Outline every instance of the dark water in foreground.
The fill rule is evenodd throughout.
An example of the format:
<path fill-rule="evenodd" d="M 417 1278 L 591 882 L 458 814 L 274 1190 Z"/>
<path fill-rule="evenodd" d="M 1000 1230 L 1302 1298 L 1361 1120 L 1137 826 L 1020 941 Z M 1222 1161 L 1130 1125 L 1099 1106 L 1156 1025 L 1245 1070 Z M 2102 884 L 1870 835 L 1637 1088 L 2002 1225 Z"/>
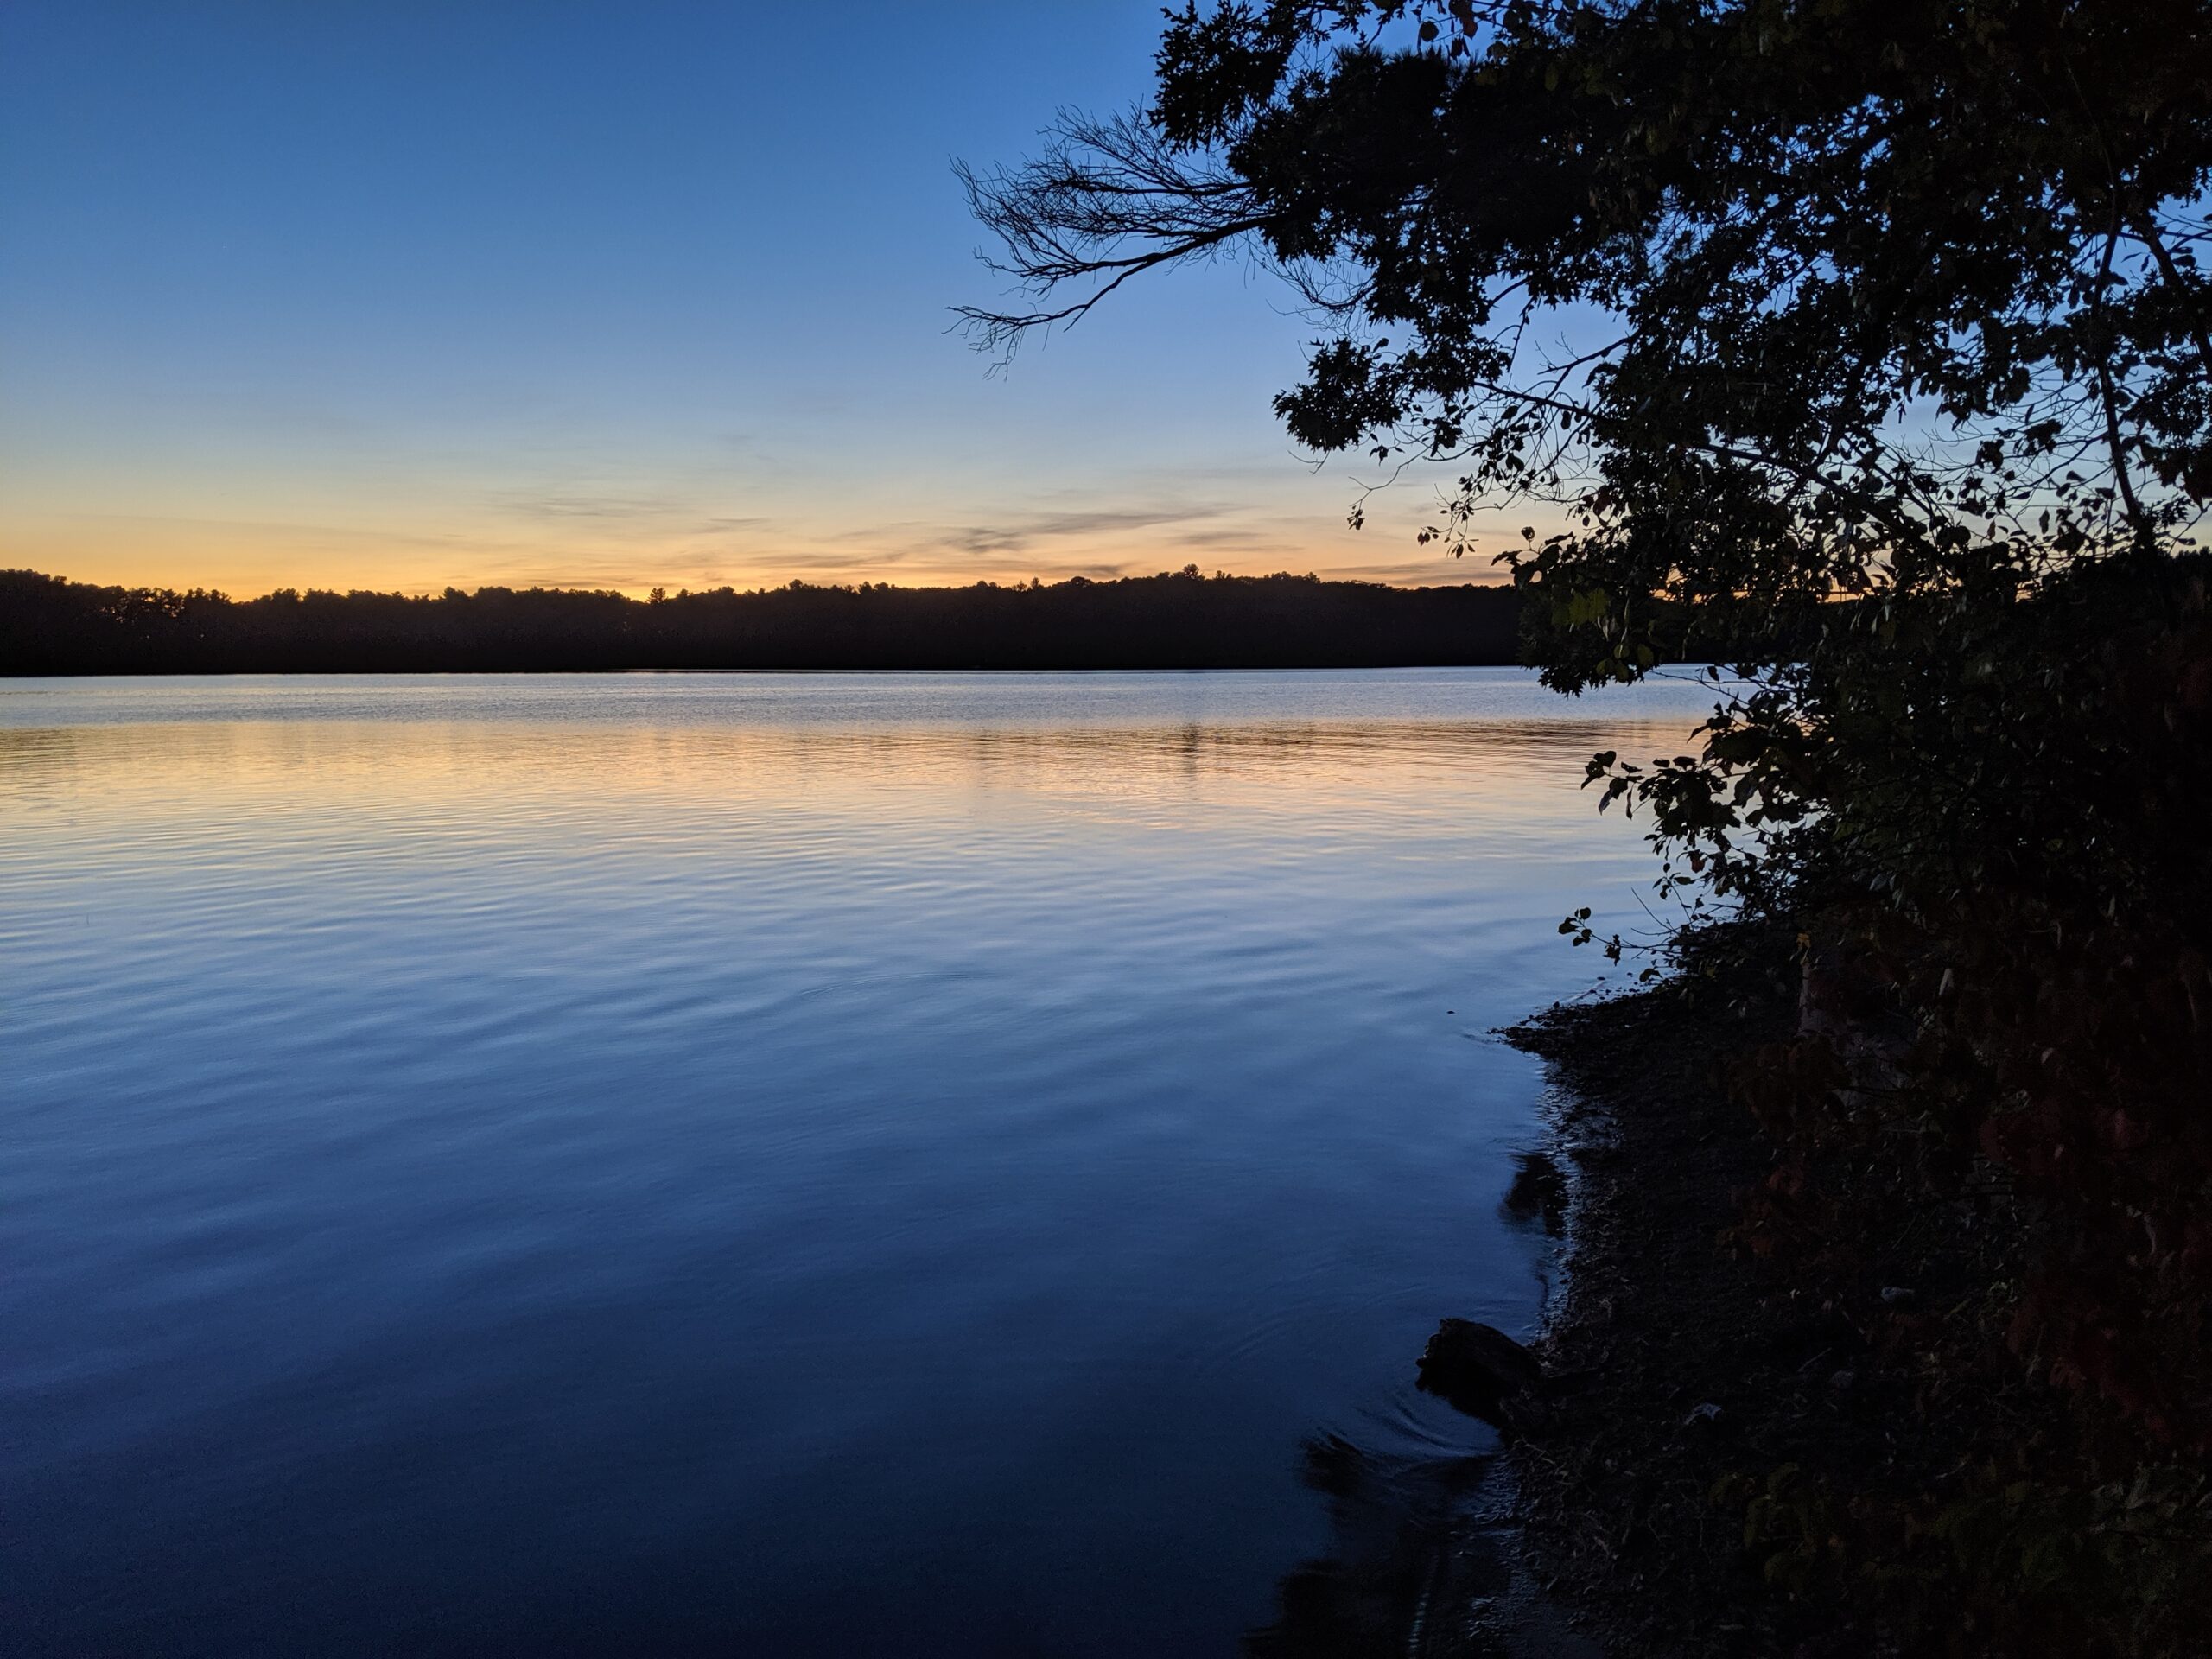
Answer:
<path fill-rule="evenodd" d="M 1412 1391 L 1412 1360 L 1440 1313 L 1529 1325 L 1543 1252 L 1498 1213 L 1512 1150 L 1536 1139 L 1539 1071 L 1485 1033 L 1588 981 L 1599 964 L 1553 931 L 1573 902 L 1628 912 L 1649 872 L 1638 842 L 1574 787 L 1593 747 L 1671 750 L 1707 700 L 1683 686 L 1567 702 L 1510 670 L 1372 673 L 0 682 L 0 1647 L 17 1654 L 577 1653 L 1223 1654 L 1270 1615 L 1280 1576 L 1332 1545 L 1324 1508 L 1298 1481 L 1300 1442 L 1325 1431 L 1394 1455 L 1484 1447 L 1486 1433 Z"/>

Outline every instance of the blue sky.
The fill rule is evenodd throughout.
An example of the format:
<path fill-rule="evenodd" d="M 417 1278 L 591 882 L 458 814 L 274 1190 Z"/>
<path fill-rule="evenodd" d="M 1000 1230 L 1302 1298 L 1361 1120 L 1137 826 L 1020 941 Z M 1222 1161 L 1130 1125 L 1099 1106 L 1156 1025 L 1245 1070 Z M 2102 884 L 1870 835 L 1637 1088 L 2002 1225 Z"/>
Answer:
<path fill-rule="evenodd" d="M 1360 469 L 1300 459 L 1268 409 L 1314 329 L 1275 283 L 1234 264 L 1175 272 L 1134 289 L 1000 378 L 948 328 L 948 305 L 995 296 L 949 163 L 1018 159 L 1058 105 L 1125 106 L 1146 95 L 1160 12 L 1152 3 L 770 7 L 741 3 L 99 3 L 98 0 L 10 0 L 0 9 L 0 563 L 109 582 L 400 588 L 554 582 L 641 588 L 818 580 L 962 581 L 1202 568 L 1357 573 L 1402 582 L 1489 576 L 1414 545 L 1434 482 L 1402 482 L 1347 531 Z"/>

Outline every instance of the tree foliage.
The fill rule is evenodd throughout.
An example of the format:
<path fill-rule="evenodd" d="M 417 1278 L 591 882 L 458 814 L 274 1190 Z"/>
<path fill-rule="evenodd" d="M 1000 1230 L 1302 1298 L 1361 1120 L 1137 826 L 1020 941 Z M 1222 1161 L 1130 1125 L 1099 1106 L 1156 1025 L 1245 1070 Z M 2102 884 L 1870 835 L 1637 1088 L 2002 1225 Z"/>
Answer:
<path fill-rule="evenodd" d="M 1459 461 L 1467 470 L 1446 537 L 1469 534 L 1479 512 L 1531 498 L 1571 507 L 1573 529 L 1508 560 L 1607 598 L 1580 655 L 1556 667 L 1562 685 L 1636 668 L 1651 595 L 1760 601 L 1946 588 L 1992 563 L 2024 578 L 2121 546 L 2158 547 L 2212 487 L 2205 429 L 2212 308 L 2196 208 L 2212 142 L 2212 39 L 2199 5 L 2158 0 L 2088 5 L 1561 0 L 1557 3 L 1274 3 L 1174 16 L 1160 51 L 1157 103 L 1114 120 L 1063 116 L 1039 161 L 966 179 L 1032 308 L 965 312 L 988 346 L 1077 317 L 1141 270 L 1241 246 L 1290 276 L 1333 325 L 1278 407 L 1294 435 L 1315 448 Z M 1563 323 L 1576 348 L 1547 347 Z"/>

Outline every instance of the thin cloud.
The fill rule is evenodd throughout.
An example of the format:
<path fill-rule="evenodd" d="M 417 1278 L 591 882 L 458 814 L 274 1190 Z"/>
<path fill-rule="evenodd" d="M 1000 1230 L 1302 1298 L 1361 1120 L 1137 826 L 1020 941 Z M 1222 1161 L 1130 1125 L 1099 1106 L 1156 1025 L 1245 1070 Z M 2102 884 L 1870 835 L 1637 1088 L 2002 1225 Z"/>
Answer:
<path fill-rule="evenodd" d="M 1427 587 L 1469 585 L 1502 586 L 1511 579 L 1482 558 L 1475 556 L 1455 560 L 1441 555 L 1419 560 L 1389 563 L 1334 563 L 1314 566 L 1315 573 L 1326 578 L 1381 582 L 1389 585 Z"/>
<path fill-rule="evenodd" d="M 1220 505 L 1160 505 L 1144 506 L 1065 511 L 1038 514 L 1007 524 L 963 527 L 947 533 L 939 544 L 959 550 L 974 553 L 1022 552 L 1041 543 L 1203 521 L 1222 516 L 1232 509 Z"/>
<path fill-rule="evenodd" d="M 665 498 L 571 494 L 510 494 L 499 499 L 500 510 L 528 518 L 555 520 L 638 521 L 665 518 L 693 510 Z"/>
<path fill-rule="evenodd" d="M 1192 532 L 1173 538 L 1175 545 L 1198 550 L 1255 550 L 1284 546 L 1287 538 L 1279 535 L 1268 535 L 1255 530 L 1222 529 Z"/>
<path fill-rule="evenodd" d="M 1177 502 L 1095 507 L 1065 507 L 1036 510 L 991 521 L 956 524 L 911 520 L 853 527 L 832 532 L 826 539 L 838 543 L 863 544 L 873 550 L 871 556 L 886 561 L 937 558 L 947 554 L 998 558 L 1049 549 L 1053 543 L 1090 539 L 1216 519 L 1237 510 L 1225 504 Z"/>

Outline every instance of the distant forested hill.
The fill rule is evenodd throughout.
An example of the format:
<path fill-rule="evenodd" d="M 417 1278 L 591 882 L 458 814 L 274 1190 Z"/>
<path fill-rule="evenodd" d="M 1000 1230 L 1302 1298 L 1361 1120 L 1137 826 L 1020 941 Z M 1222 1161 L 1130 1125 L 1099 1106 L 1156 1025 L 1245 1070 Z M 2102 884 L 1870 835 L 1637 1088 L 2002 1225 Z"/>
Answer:
<path fill-rule="evenodd" d="M 956 588 L 791 585 L 765 591 L 715 590 L 637 601 L 613 592 L 490 588 L 435 597 L 284 590 L 247 601 L 209 593 L 92 586 L 28 571 L 0 572 L 0 674 L 831 669 L 1323 667 L 1505 664 L 1517 661 L 1517 596 L 1509 588 L 1466 585 L 1408 589 L 1304 576 L 1202 577 L 1195 574 L 1003 587 L 988 582 Z"/>

